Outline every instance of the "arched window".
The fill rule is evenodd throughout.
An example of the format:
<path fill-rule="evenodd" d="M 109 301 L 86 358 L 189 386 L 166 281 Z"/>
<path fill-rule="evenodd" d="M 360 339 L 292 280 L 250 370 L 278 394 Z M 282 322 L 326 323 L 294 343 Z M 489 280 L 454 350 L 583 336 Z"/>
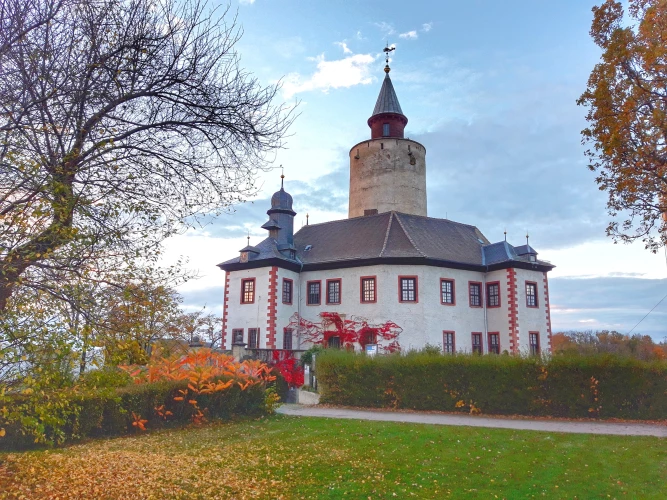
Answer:
<path fill-rule="evenodd" d="M 389 137 L 390 133 L 390 127 L 389 123 L 384 123 L 383 126 L 383 136 L 385 137 Z"/>

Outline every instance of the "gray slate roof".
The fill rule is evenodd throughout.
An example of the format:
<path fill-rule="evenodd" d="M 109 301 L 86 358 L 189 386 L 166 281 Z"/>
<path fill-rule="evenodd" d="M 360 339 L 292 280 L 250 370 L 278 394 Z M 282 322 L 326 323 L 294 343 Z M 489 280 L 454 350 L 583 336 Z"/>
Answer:
<path fill-rule="evenodd" d="M 373 112 L 372 116 L 384 113 L 395 113 L 403 115 L 396 93 L 388 73 L 387 73 L 385 77 L 377 100 Z"/>
<path fill-rule="evenodd" d="M 510 261 L 530 262 L 528 256 L 520 257 L 509 243 L 503 242 L 491 244 L 476 227 L 448 220 L 394 212 L 389 212 L 376 215 L 360 217 L 304 226 L 294 235 L 294 244 L 297 250 L 297 261 L 289 259 L 278 251 L 275 240 L 268 238 L 256 246 L 261 252 L 251 260 L 256 261 L 274 258 L 305 266 L 314 265 L 333 265 L 345 262 L 374 259 L 422 258 L 471 266 L 486 266 Z M 225 262 L 221 266 L 238 263 L 240 259 L 236 258 Z M 543 265 L 551 265 L 537 261 Z"/>

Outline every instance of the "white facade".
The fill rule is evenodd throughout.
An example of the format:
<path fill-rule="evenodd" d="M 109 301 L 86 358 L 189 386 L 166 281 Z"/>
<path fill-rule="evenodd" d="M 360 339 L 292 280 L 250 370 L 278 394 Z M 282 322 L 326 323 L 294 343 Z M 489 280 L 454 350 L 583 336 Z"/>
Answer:
<path fill-rule="evenodd" d="M 499 334 L 500 352 L 528 352 L 530 348 L 530 332 L 538 335 L 540 350 L 550 350 L 550 335 L 548 289 L 546 285 L 546 272 L 521 269 L 503 269 L 484 273 L 475 271 L 420 265 L 374 265 L 328 270 L 308 271 L 299 273 L 274 266 L 228 272 L 228 290 L 225 294 L 224 348 L 230 348 L 233 342 L 232 330 L 243 329 L 243 342 L 248 344 L 248 329 L 259 328 L 259 348 L 283 348 L 283 331 L 296 313 L 305 320 L 316 323 L 321 321 L 321 313 L 336 313 L 345 318 L 360 317 L 372 324 L 382 324 L 391 320 L 403 329 L 397 340 L 403 351 L 422 348 L 428 344 L 443 347 L 443 332 L 455 332 L 455 351 L 472 352 L 472 333 L 482 333 L 482 352 L 489 353 L 489 334 Z M 418 278 L 416 302 L 400 302 L 399 297 L 399 276 Z M 376 277 L 376 301 L 368 304 L 361 301 L 361 277 Z M 341 279 L 341 304 L 327 304 L 327 280 Z M 454 280 L 455 303 L 450 305 L 441 304 L 441 279 Z M 253 303 L 241 303 L 242 280 L 255 279 Z M 321 293 L 320 304 L 307 304 L 308 282 L 319 281 Z M 482 307 L 470 306 L 469 282 L 481 283 Z M 499 288 L 499 306 L 489 308 L 486 295 L 487 285 L 498 282 Z M 536 283 L 537 307 L 528 307 L 526 298 L 526 283 Z M 284 304 L 282 300 L 283 279 L 292 280 L 292 304 Z M 298 328 L 295 328 L 292 349 L 305 349 L 311 346 L 299 337 Z M 515 273 L 516 289 L 511 288 L 511 273 Z M 271 280 L 272 272 L 278 279 Z"/>

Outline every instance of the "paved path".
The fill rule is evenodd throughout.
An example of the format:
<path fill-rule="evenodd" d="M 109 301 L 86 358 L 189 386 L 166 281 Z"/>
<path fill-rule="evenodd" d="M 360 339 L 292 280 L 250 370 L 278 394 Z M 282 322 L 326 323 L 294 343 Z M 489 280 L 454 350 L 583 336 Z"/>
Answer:
<path fill-rule="evenodd" d="M 278 413 L 294 416 L 336 418 L 413 423 L 496 428 L 553 432 L 603 434 L 639 436 L 648 436 L 667 437 L 667 426 L 651 424 L 597 422 L 584 422 L 537 420 L 494 418 L 475 416 L 441 414 L 427 413 L 416 413 L 364 410 L 357 410 L 342 408 L 330 408 L 289 404 L 284 404 L 278 409 Z"/>

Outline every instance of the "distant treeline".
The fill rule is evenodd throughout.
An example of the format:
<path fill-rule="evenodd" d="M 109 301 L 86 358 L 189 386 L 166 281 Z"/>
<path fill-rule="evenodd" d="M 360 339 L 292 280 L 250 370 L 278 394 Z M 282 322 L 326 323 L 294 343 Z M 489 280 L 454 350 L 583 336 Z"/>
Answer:
<path fill-rule="evenodd" d="M 647 361 L 667 359 L 667 339 L 657 344 L 649 335 L 636 334 L 631 336 L 614 331 L 570 331 L 555 333 L 552 338 L 552 348 L 554 353 L 571 353 L 576 352 L 582 354 L 609 353 L 636 358 Z"/>

